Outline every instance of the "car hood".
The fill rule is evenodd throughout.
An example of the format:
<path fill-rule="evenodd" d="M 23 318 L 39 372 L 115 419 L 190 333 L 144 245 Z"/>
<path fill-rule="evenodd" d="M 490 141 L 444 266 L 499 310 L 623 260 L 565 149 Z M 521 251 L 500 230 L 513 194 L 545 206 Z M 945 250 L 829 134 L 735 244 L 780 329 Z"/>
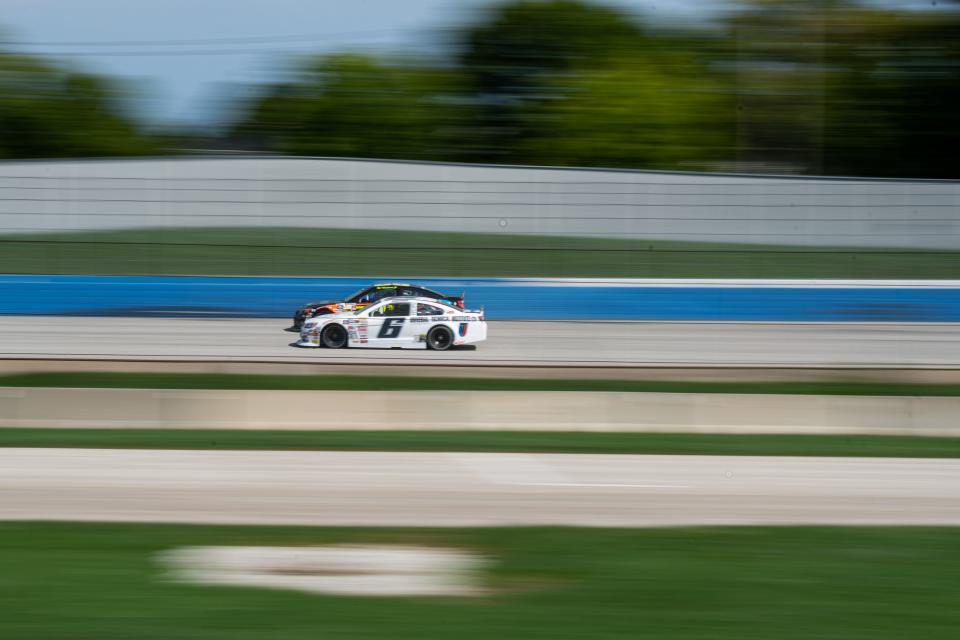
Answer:
<path fill-rule="evenodd" d="M 313 302 L 307 303 L 301 306 L 300 309 L 304 309 L 335 304 L 343 302 L 342 300 L 327 300 L 325 301 Z"/>
<path fill-rule="evenodd" d="M 345 318 L 350 318 L 354 317 L 354 313 L 350 311 L 345 311 L 341 312 L 336 312 L 305 319 L 304 326 L 322 324 L 332 321 Z"/>

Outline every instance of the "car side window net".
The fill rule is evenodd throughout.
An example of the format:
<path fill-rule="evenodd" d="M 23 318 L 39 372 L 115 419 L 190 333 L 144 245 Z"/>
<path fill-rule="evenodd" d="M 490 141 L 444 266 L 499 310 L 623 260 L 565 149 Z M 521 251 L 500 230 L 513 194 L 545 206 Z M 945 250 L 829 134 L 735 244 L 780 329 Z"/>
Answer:
<path fill-rule="evenodd" d="M 418 303 L 417 308 L 417 316 L 440 316 L 444 315 L 444 311 L 439 307 L 428 304 L 422 303 Z"/>

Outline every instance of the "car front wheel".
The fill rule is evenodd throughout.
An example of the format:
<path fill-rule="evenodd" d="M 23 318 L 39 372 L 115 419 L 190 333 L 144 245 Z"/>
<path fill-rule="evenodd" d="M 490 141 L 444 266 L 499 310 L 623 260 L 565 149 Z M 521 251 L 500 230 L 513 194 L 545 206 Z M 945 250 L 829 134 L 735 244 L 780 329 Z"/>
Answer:
<path fill-rule="evenodd" d="M 343 326 L 336 324 L 331 324 L 322 331 L 321 338 L 322 345 L 328 348 L 342 348 L 346 346 L 348 338 L 347 331 Z"/>

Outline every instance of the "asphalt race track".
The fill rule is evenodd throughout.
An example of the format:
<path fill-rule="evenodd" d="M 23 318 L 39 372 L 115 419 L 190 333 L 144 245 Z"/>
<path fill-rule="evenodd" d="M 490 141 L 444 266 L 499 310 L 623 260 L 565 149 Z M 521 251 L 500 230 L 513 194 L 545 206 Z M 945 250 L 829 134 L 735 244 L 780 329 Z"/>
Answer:
<path fill-rule="evenodd" d="M 253 361 L 302 363 L 429 364 L 496 366 L 695 366 L 941 368 L 960 367 L 960 324 L 906 323 L 783 323 L 545 322 L 490 322 L 488 341 L 475 348 L 438 353 L 417 350 L 301 349 L 290 346 L 297 336 L 282 330 L 288 323 L 281 319 L 197 319 L 41 316 L 0 316 L 0 358 L 62 358 L 156 360 Z"/>
<path fill-rule="evenodd" d="M 927 524 L 960 525 L 960 460 L 837 458 L 540 454 L 109 450 L 0 448 L 0 519 L 19 519 L 400 526 L 565 525 L 604 526 L 643 526 L 711 524 Z"/>

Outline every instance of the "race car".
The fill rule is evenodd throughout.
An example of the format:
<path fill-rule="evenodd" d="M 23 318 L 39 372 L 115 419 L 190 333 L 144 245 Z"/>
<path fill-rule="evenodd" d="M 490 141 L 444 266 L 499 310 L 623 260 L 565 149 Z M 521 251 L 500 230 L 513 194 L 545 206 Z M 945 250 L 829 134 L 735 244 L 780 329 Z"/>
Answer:
<path fill-rule="evenodd" d="M 378 300 L 393 296 L 421 296 L 447 303 L 459 308 L 464 309 L 464 295 L 456 296 L 444 294 L 428 289 L 419 285 L 406 283 L 378 283 L 365 288 L 342 300 L 335 300 L 309 303 L 297 309 L 293 317 L 293 324 L 288 331 L 299 331 L 304 321 L 311 317 L 361 309 Z"/>
<path fill-rule="evenodd" d="M 338 348 L 346 347 L 428 349 L 443 351 L 455 346 L 477 343 L 487 339 L 487 328 L 482 311 L 469 311 L 429 297 L 392 296 L 378 301 L 356 311 L 334 313 L 306 319 L 300 331 L 300 338 L 295 346 Z"/>

